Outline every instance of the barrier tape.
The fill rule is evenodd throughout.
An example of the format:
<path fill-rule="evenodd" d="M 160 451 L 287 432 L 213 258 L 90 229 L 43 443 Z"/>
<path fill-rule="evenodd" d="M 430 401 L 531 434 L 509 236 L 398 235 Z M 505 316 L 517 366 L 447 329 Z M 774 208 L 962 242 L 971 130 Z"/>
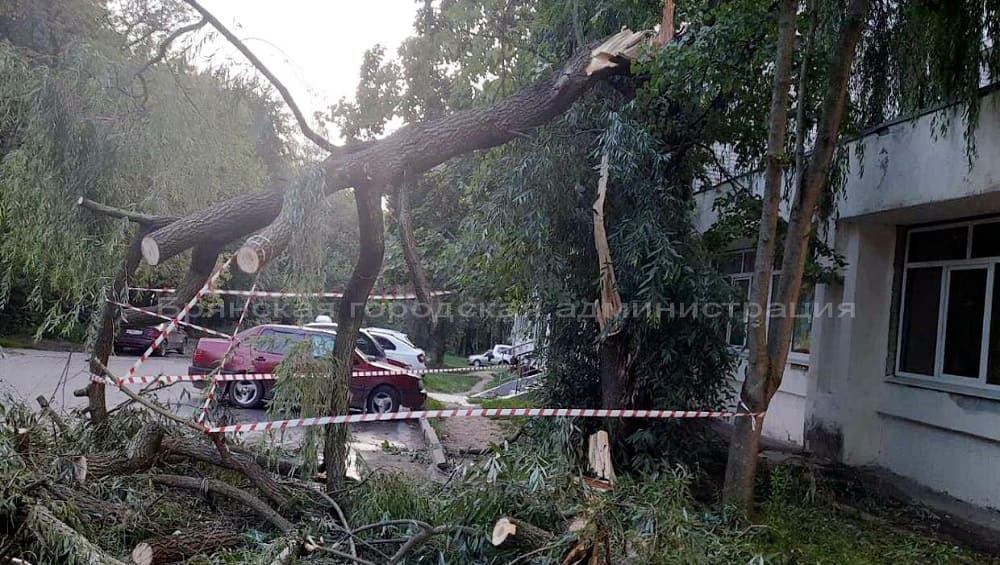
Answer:
<path fill-rule="evenodd" d="M 219 268 L 215 270 L 202 287 L 184 306 L 178 314 L 169 321 L 156 338 L 130 369 L 124 378 L 118 378 L 119 387 L 125 379 L 132 378 L 140 367 L 152 354 L 163 341 L 170 332 L 174 331 L 180 321 L 187 317 L 190 311 L 193 307 L 203 295 L 211 291 L 220 276 L 228 267 L 235 256 L 233 253 Z"/>
<path fill-rule="evenodd" d="M 178 324 L 190 328 L 212 335 L 229 340 L 233 336 L 215 330 L 187 322 L 178 320 Z M 110 303 L 126 309 L 139 312 L 167 321 L 173 319 L 168 316 L 150 311 L 134 306 L 110 300 L 106 301 Z"/>
<path fill-rule="evenodd" d="M 256 297 L 283 298 L 290 297 L 319 298 L 343 298 L 343 292 L 296 292 L 274 291 L 257 291 L 252 294 Z M 398 292 L 391 290 L 387 292 L 384 288 L 381 294 L 372 294 L 368 298 L 378 300 L 410 300 L 418 298 L 414 292 Z M 210 292 L 217 295 L 249 296 L 251 291 L 216 289 Z M 129 291 L 137 291 L 159 293 L 173 293 L 177 291 L 172 288 L 155 288 L 129 287 Z M 455 294 L 451 291 L 439 291 L 431 291 L 431 296 L 441 296 Z"/>
<path fill-rule="evenodd" d="M 196 419 L 197 424 L 203 424 L 216 393 L 218 380 L 217 375 L 234 350 L 236 343 L 236 336 L 239 332 L 245 319 L 251 302 L 258 284 L 259 272 L 254 279 L 253 283 L 239 317 L 227 344 L 227 348 L 219 363 L 219 367 L 214 370 L 210 373 L 211 380 L 211 384 L 205 392 L 205 400 Z"/>
<path fill-rule="evenodd" d="M 360 414 L 329 416 L 235 424 L 207 428 L 206 433 L 232 433 L 316 426 L 332 424 L 459 417 L 571 417 L 594 418 L 637 418 L 670 419 L 717 418 L 752 417 L 763 416 L 763 413 L 720 411 L 660 410 L 584 409 L 574 408 L 497 408 L 491 409 L 469 408 L 416 411 L 403 410 L 391 413 L 375 414 Z"/>
<path fill-rule="evenodd" d="M 121 379 L 123 383 L 134 384 L 147 384 L 153 382 L 167 383 L 180 382 L 189 382 L 210 380 L 212 374 L 205 374 L 164 375 L 148 376 L 136 376 Z M 363 377 L 407 374 L 416 375 L 446 373 L 453 373 L 470 372 L 469 368 L 452 368 L 448 369 L 435 369 L 411 370 L 401 369 L 397 371 L 353 371 L 351 376 Z M 234 381 L 256 381 L 275 380 L 279 377 L 272 373 L 218 373 L 215 377 L 219 382 Z M 294 377 L 304 378 L 311 377 L 322 377 L 326 375 L 295 374 Z"/>

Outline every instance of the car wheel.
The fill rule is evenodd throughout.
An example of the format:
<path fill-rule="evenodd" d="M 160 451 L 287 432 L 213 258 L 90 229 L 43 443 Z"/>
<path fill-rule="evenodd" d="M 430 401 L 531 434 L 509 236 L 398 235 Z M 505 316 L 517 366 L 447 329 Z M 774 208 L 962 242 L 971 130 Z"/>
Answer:
<path fill-rule="evenodd" d="M 380 385 L 373 390 L 369 395 L 367 402 L 367 412 L 370 413 L 380 414 L 396 412 L 400 406 L 400 396 L 398 391 L 390 385 Z"/>
<path fill-rule="evenodd" d="M 264 392 L 262 383 L 255 381 L 235 381 L 229 386 L 228 395 L 229 399 L 232 404 L 240 408 L 248 409 L 255 408 L 260 405 Z"/>
<path fill-rule="evenodd" d="M 181 355 L 184 355 L 187 346 L 188 340 L 187 336 L 182 340 L 181 340 L 180 344 L 177 349 L 177 353 Z"/>
<path fill-rule="evenodd" d="M 473 362 L 473 366 L 478 368 L 482 366 L 482 362 L 478 359 Z"/>

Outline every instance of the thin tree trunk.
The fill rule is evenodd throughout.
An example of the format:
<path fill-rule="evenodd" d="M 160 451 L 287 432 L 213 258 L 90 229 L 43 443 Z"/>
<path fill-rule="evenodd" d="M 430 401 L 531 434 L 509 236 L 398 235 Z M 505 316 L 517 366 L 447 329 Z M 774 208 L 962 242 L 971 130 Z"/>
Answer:
<path fill-rule="evenodd" d="M 762 410 L 766 404 L 762 383 L 766 381 L 770 363 L 766 346 L 766 316 L 776 245 L 776 237 L 783 173 L 786 163 L 786 138 L 789 108 L 789 96 L 795 40 L 798 0 L 782 0 L 779 8 L 775 74 L 771 100 L 766 162 L 764 197 L 748 306 L 748 364 L 741 396 L 742 404 L 754 411 Z M 723 497 L 726 503 L 749 508 L 752 498 L 755 463 L 759 438 L 736 437 L 735 432 L 730 448 Z M 755 437 L 759 430 L 748 426 L 747 430 Z M 744 426 L 736 426 L 741 432 Z"/>
<path fill-rule="evenodd" d="M 782 273 L 774 310 L 782 314 L 772 319 L 767 337 L 767 370 L 763 372 L 748 371 L 743 394 L 744 401 L 755 411 L 765 411 L 781 383 L 790 345 L 814 217 L 819 199 L 827 182 L 847 98 L 849 80 L 858 42 L 865 25 L 871 0 L 852 0 L 840 28 L 820 117 L 817 140 L 805 172 L 796 188 L 782 260 Z M 752 498 L 761 425 L 752 426 L 747 422 L 736 426 L 731 446 L 724 493 L 726 501 L 749 508 Z"/>
<path fill-rule="evenodd" d="M 434 368 L 443 366 L 444 338 L 440 321 L 438 317 L 438 301 L 434 295 L 422 264 L 419 248 L 417 244 L 411 218 L 409 199 L 409 193 L 416 185 L 416 180 L 404 179 L 397 191 L 397 217 L 400 237 L 404 257 L 418 302 L 425 311 L 421 316 L 431 341 L 430 347 L 431 357 L 427 362 Z"/>
<path fill-rule="evenodd" d="M 381 191 L 366 185 L 355 190 L 359 227 L 359 257 L 340 303 L 338 319 L 338 337 L 335 343 L 333 354 L 332 394 L 329 409 L 330 415 L 347 413 L 349 388 L 355 344 L 364 316 L 368 298 L 381 269 L 384 256 L 384 220 L 381 205 Z M 348 428 L 344 425 L 328 425 L 325 429 L 324 461 L 327 475 L 327 489 L 330 494 L 336 496 L 342 490 L 346 469 Z"/>

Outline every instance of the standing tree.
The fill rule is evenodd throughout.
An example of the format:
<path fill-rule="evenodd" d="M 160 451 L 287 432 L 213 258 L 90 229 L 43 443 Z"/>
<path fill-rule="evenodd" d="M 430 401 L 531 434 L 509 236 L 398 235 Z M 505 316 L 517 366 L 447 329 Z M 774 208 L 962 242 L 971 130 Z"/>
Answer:
<path fill-rule="evenodd" d="M 764 195 L 750 295 L 750 318 L 748 339 L 749 361 L 741 396 L 743 411 L 764 413 L 780 384 L 789 351 L 794 316 L 773 316 L 769 324 L 767 318 L 771 279 L 775 258 L 778 219 L 784 169 L 789 160 L 786 155 L 789 93 L 799 5 L 799 0 L 782 0 L 778 15 L 778 39 L 769 123 Z M 782 274 L 773 307 L 774 311 L 788 313 L 797 311 L 808 248 L 818 203 L 827 183 L 848 96 L 848 87 L 858 43 L 865 26 L 870 0 L 851 0 L 843 17 L 828 72 L 828 80 L 816 133 L 816 142 L 803 171 L 798 175 L 781 264 Z M 737 419 L 730 447 L 723 495 L 725 502 L 748 508 L 752 501 L 754 481 L 763 416 Z"/>

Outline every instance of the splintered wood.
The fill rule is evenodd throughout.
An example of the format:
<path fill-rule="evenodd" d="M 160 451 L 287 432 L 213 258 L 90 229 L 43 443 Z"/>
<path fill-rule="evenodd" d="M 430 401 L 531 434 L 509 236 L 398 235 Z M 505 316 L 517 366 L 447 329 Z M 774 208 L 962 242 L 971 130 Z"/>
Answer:
<path fill-rule="evenodd" d="M 600 489 L 609 490 L 615 486 L 616 478 L 612 463 L 609 437 L 607 431 L 601 430 L 590 436 L 589 441 L 588 457 L 590 470 L 596 479 L 587 481 L 590 486 Z"/>

